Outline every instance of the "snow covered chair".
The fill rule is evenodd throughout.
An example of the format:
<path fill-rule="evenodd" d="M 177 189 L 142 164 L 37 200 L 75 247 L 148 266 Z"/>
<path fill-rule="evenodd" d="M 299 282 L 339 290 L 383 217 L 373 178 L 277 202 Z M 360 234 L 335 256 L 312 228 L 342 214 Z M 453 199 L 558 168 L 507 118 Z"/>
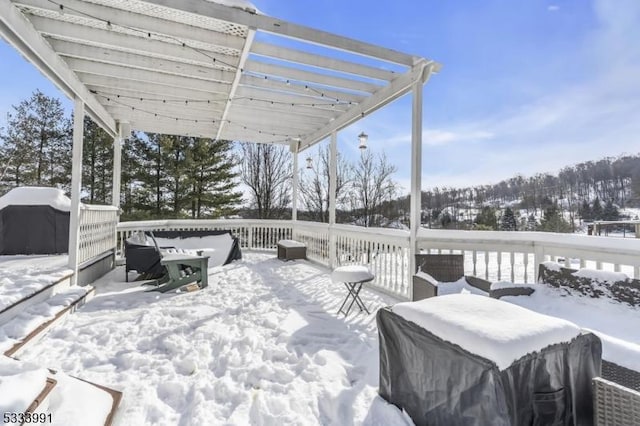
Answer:
<path fill-rule="evenodd" d="M 416 254 L 416 270 L 412 280 L 413 292 L 413 299 L 414 301 L 437 296 L 437 286 L 438 282 L 453 282 L 457 281 L 464 276 L 464 255 L 460 254 Z"/>

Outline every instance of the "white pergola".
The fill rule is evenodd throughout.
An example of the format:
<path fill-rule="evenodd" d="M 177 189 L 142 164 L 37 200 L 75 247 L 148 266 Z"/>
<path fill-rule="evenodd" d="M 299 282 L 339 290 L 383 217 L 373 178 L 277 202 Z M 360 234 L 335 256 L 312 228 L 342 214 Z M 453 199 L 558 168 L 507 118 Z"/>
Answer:
<path fill-rule="evenodd" d="M 131 130 L 251 142 L 287 144 L 294 154 L 294 166 L 296 171 L 298 152 L 330 137 L 331 180 L 330 225 L 335 224 L 336 133 L 361 118 L 409 92 L 413 92 L 411 178 L 411 248 L 415 252 L 417 231 L 420 223 L 422 112 L 422 87 L 431 74 L 440 69 L 434 61 L 298 25 L 261 14 L 249 8 L 232 7 L 204 0 L 0 0 L 0 34 L 74 102 L 74 118 L 71 227 L 69 252 L 70 266 L 77 270 L 78 224 L 80 200 L 83 118 L 86 113 L 114 138 L 113 204 L 119 204 L 121 143 Z M 293 220 L 296 220 L 298 181 L 294 172 Z"/>

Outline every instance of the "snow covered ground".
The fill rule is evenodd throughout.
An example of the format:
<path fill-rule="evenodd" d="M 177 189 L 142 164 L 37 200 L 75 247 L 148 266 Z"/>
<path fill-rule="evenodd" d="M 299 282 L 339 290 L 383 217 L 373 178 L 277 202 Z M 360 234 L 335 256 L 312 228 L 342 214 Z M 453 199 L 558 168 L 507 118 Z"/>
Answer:
<path fill-rule="evenodd" d="M 72 273 L 72 270 L 67 267 L 68 259 L 67 255 L 17 255 L 13 256 L 0 256 L 0 312 L 4 309 L 22 299 L 27 297 L 55 281 Z"/>
<path fill-rule="evenodd" d="M 210 270 L 209 287 L 195 293 L 171 294 L 147 293 L 142 286 L 122 282 L 123 270 L 117 269 L 95 284 L 97 291 L 95 298 L 23 354 L 21 358 L 124 391 L 124 399 L 117 421 L 119 425 L 170 424 L 274 424 L 411 424 L 410 420 L 394 407 L 377 396 L 378 378 L 378 348 L 375 315 L 352 314 L 346 319 L 335 314 L 347 290 L 331 283 L 327 270 L 305 261 L 282 263 L 272 254 L 246 253 L 244 260 Z M 365 297 L 373 312 L 379 307 L 397 302 L 389 297 L 368 291 Z"/>
<path fill-rule="evenodd" d="M 354 311 L 346 318 L 335 314 L 346 293 L 344 287 L 331 283 L 327 269 L 305 261 L 281 262 L 273 254 L 248 252 L 243 260 L 209 270 L 209 287 L 197 292 L 165 294 L 150 292 L 135 283 L 123 283 L 124 271 L 120 267 L 96 282 L 96 297 L 21 355 L 21 359 L 49 367 L 124 391 L 124 398 L 116 421 L 116 425 L 173 424 L 244 424 L 269 425 L 292 424 L 369 424 L 400 425 L 411 424 L 410 419 L 378 396 L 378 344 L 374 310 L 399 301 L 368 289 L 363 291 L 363 298 L 373 313 L 368 315 Z M 537 284 L 533 296 L 510 297 L 505 300 L 545 314 L 563 318 L 596 332 L 603 340 L 605 358 L 640 371 L 640 310 L 604 299 L 593 299 Z M 449 285 L 452 293 L 468 291 L 462 283 Z"/>

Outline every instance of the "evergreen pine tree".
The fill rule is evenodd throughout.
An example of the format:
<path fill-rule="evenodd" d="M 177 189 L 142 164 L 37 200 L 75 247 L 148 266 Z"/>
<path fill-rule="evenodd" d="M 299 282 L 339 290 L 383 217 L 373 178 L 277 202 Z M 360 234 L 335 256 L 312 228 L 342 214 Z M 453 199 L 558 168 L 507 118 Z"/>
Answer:
<path fill-rule="evenodd" d="M 233 147 L 232 141 L 203 139 L 194 139 L 187 154 L 187 159 L 189 174 L 189 207 L 193 218 L 211 217 L 216 218 L 232 214 L 241 201 L 242 193 L 236 191 L 238 173 L 236 169 L 237 160 L 232 153 Z"/>
<path fill-rule="evenodd" d="M 113 154 L 113 139 L 101 128 L 92 121 L 89 117 L 85 117 L 84 122 L 83 159 L 83 176 L 82 180 L 84 192 L 88 194 L 86 201 L 91 204 L 106 204 L 111 202 L 112 186 Z"/>
<path fill-rule="evenodd" d="M 583 221 L 591 221 L 593 218 L 591 207 L 588 202 L 587 200 L 584 200 L 580 208 L 579 212 L 580 216 Z"/>
<path fill-rule="evenodd" d="M 571 226 L 568 221 L 563 218 L 562 213 L 559 209 L 557 205 L 553 204 L 545 209 L 543 218 L 538 229 L 539 230 L 547 232 L 557 232 L 568 233 L 572 231 Z"/>
<path fill-rule="evenodd" d="M 602 220 L 603 218 L 603 209 L 601 204 L 599 198 L 596 198 L 593 202 L 593 204 L 591 210 L 592 216 L 592 220 Z"/>
<path fill-rule="evenodd" d="M 37 89 L 30 98 L 13 107 L 13 112 L 8 115 L 7 128 L 0 136 L 2 143 L 0 150 L 0 157 L 3 163 L 0 172 L 0 181 L 4 182 L 5 186 L 39 185 L 52 186 L 66 180 L 60 178 L 59 173 L 61 164 L 56 163 L 58 156 L 54 155 L 56 149 L 65 147 L 64 140 L 70 138 L 69 121 L 64 118 L 64 112 L 60 100 L 46 96 Z M 67 141 L 66 147 L 70 146 Z"/>
<path fill-rule="evenodd" d="M 495 208 L 488 206 L 484 206 L 480 212 L 476 217 L 475 224 L 480 225 L 480 228 L 490 230 L 498 230 L 498 221 L 496 216 L 496 212 Z"/>
<path fill-rule="evenodd" d="M 609 200 L 605 205 L 603 212 L 603 220 L 615 221 L 616 220 L 620 219 L 620 214 L 617 207 L 613 204 L 612 200 Z"/>
<path fill-rule="evenodd" d="M 504 212 L 501 221 L 500 225 L 500 229 L 504 231 L 517 231 L 517 222 L 513 210 L 509 207 L 507 207 Z"/>

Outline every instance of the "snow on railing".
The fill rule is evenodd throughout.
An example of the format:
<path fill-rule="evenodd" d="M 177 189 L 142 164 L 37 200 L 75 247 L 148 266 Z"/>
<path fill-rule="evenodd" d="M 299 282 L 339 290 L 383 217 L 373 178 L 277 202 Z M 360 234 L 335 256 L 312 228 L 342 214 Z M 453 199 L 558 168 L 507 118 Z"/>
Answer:
<path fill-rule="evenodd" d="M 118 210 L 115 206 L 89 205 L 84 204 L 80 210 L 79 225 L 79 244 L 77 261 L 80 265 L 84 263 L 114 250 L 116 246 L 115 234 L 118 223 Z"/>

